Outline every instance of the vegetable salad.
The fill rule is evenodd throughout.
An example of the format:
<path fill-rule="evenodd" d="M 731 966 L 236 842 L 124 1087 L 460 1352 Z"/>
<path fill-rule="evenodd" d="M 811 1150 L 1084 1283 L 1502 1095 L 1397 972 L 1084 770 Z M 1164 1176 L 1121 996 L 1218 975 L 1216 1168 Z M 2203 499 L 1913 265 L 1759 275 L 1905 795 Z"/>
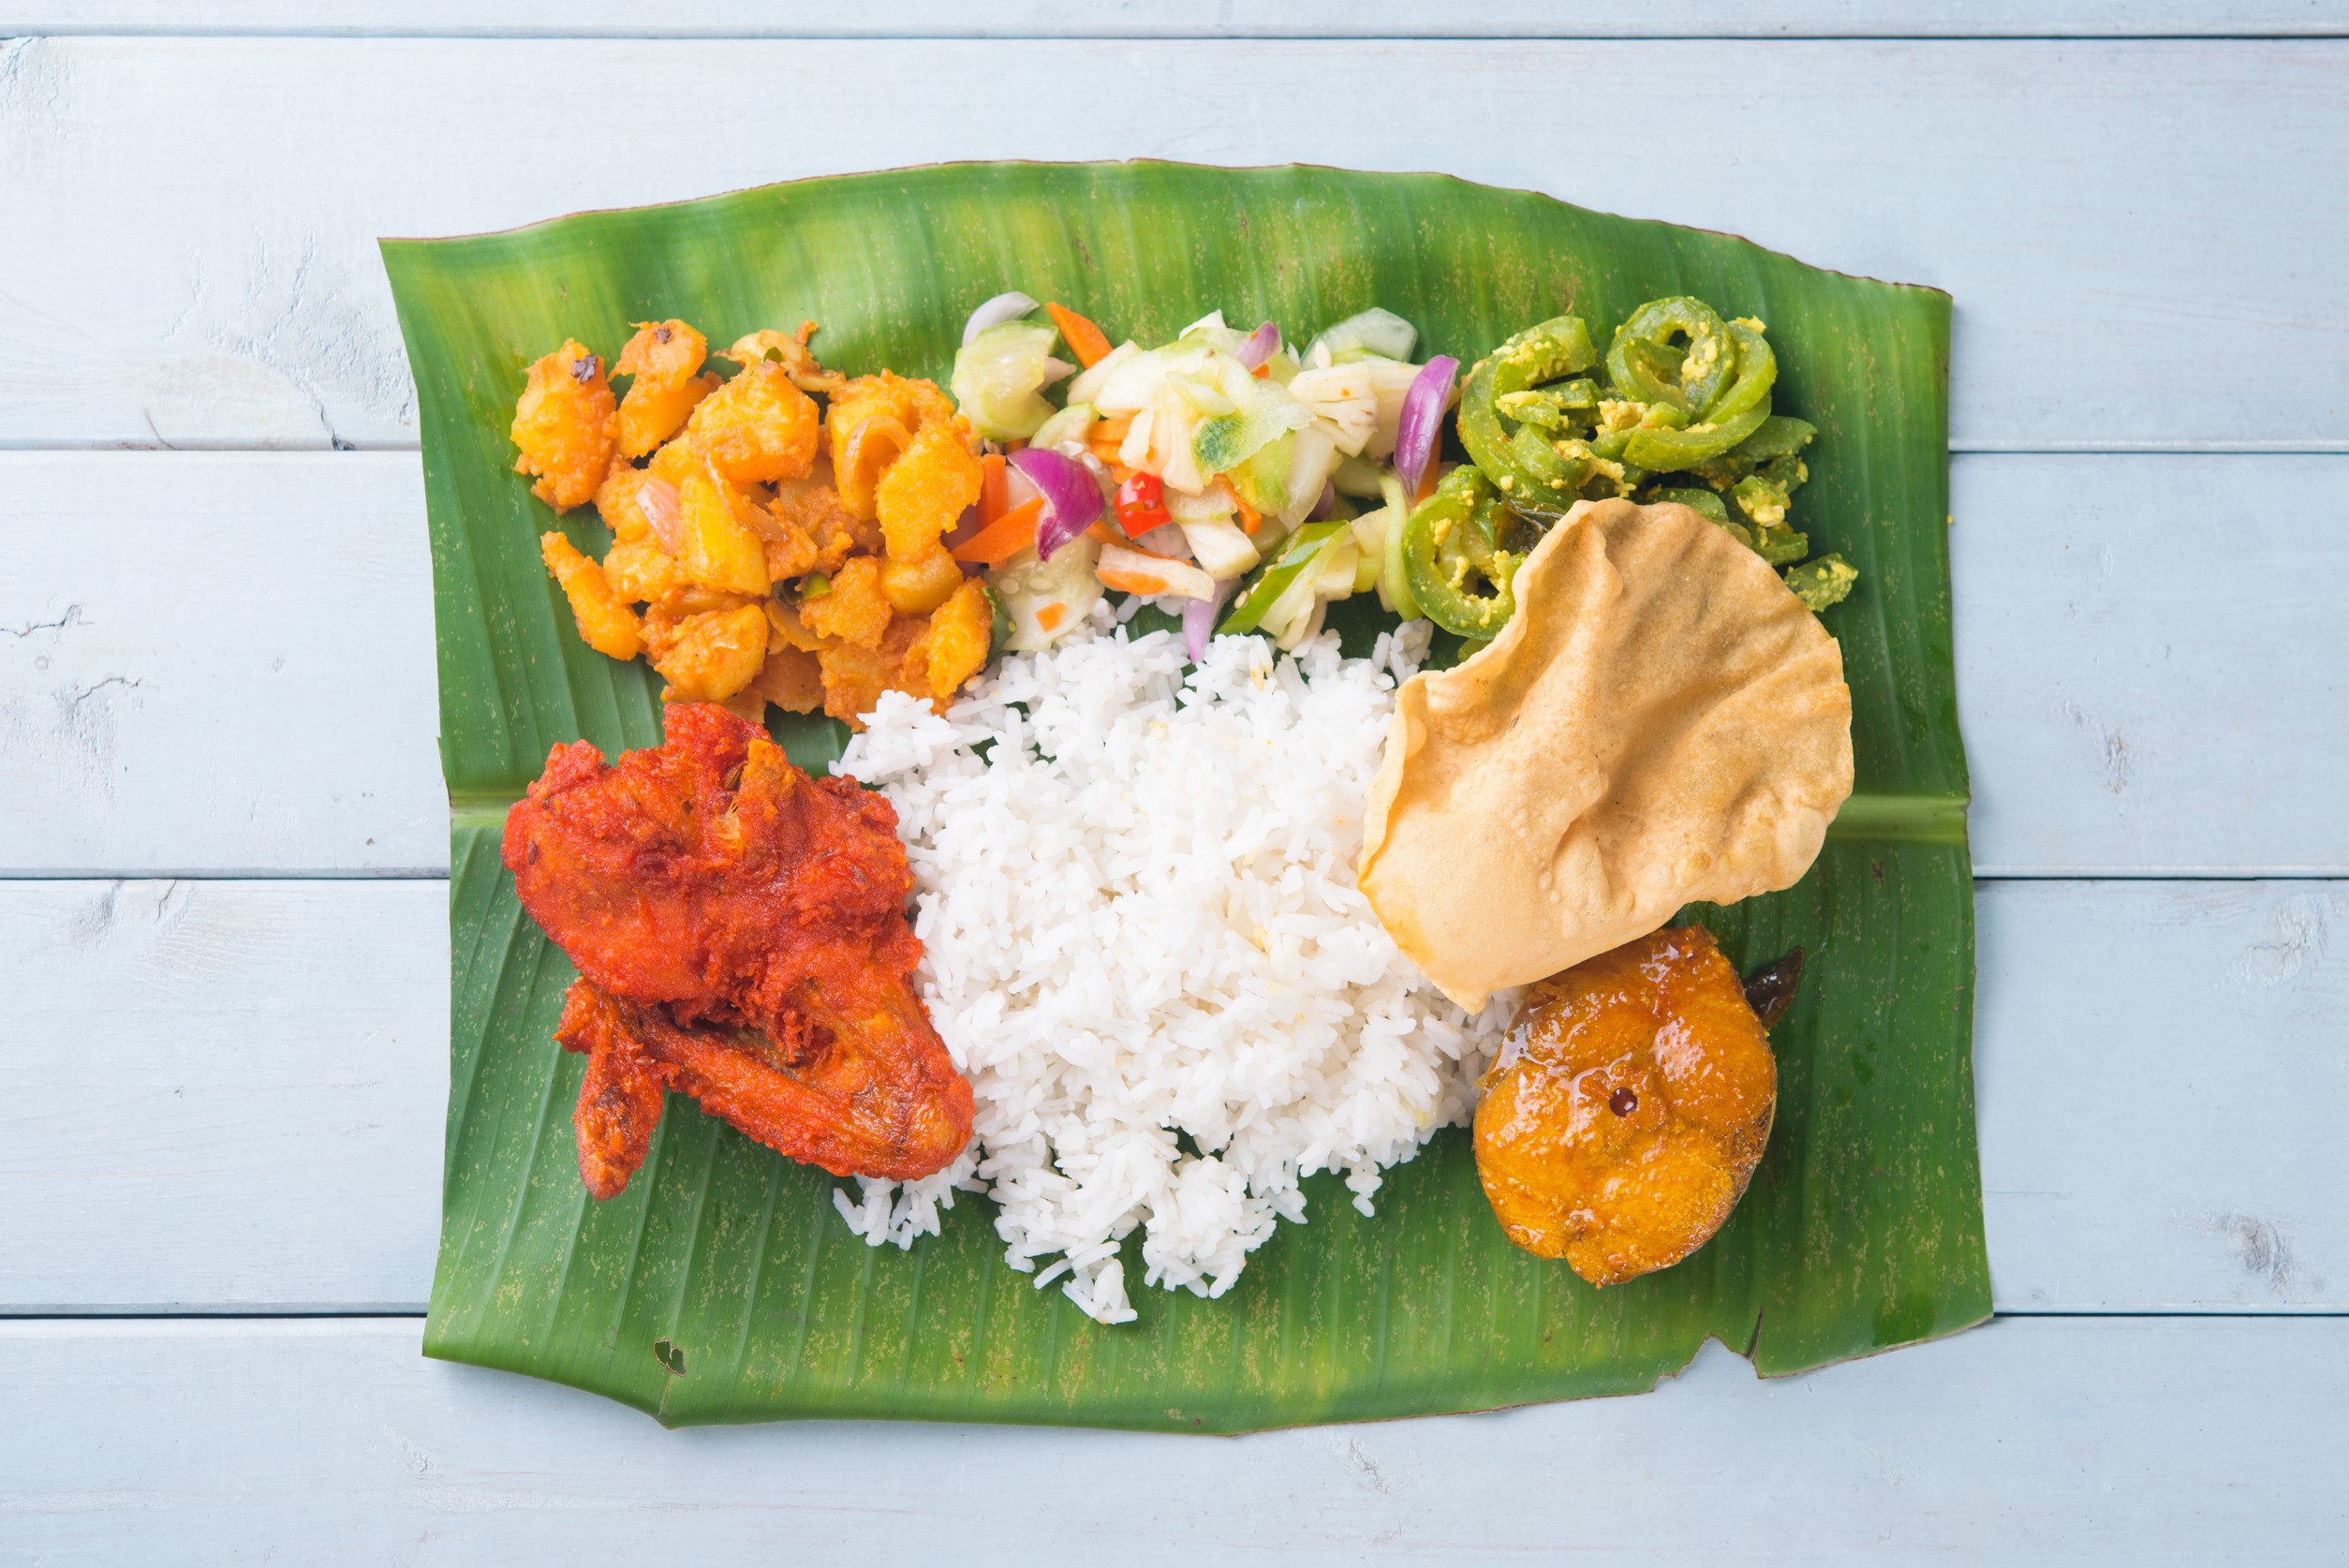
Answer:
<path fill-rule="evenodd" d="M 1467 640 L 1489 640 L 1514 611 L 1509 581 L 1535 540 L 1576 501 L 1617 496 L 1692 505 L 1780 568 L 1803 560 L 1809 545 L 1784 520 L 1814 428 L 1770 411 L 1776 362 L 1758 321 L 1726 321 L 1695 299 L 1653 301 L 1624 322 L 1603 363 L 1581 319 L 1565 316 L 1519 333 L 1468 373 L 1447 355 L 1416 360 L 1417 328 L 1377 307 L 1328 326 L 1299 349 L 1270 321 L 1245 332 L 1213 312 L 1157 347 L 1117 342 L 1075 311 L 1012 292 L 984 303 L 968 319 L 951 381 L 962 413 L 989 446 L 981 497 L 948 541 L 955 560 L 985 569 L 1017 651 L 1043 648 L 1075 627 L 1109 588 L 1179 607 L 1195 658 L 1212 631 L 1261 631 L 1292 649 L 1319 632 L 1330 603 L 1369 592 L 1404 619 L 1425 616 Z M 1787 573 L 1790 586 L 1815 610 L 1844 597 L 1856 574 L 1834 555 Z M 1440 462 L 1441 430 L 1456 400 L 1466 463 Z"/>

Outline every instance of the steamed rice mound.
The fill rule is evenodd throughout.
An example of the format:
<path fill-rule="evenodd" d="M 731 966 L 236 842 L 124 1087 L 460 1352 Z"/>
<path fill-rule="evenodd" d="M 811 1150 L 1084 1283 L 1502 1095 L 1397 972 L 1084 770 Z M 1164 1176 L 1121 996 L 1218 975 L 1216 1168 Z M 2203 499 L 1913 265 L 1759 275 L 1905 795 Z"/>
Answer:
<path fill-rule="evenodd" d="M 1445 999 L 1396 949 L 1354 883 L 1363 805 L 1379 765 L 1396 686 L 1425 656 L 1425 625 L 1381 639 L 1371 659 L 1344 659 L 1327 633 L 1290 658 L 1255 638 L 1217 639 L 1195 670 L 1174 633 L 1129 636 L 1098 606 L 1093 629 L 1041 654 L 1012 658 L 941 717 L 915 700 L 886 694 L 836 768 L 882 788 L 896 808 L 919 890 L 915 928 L 927 951 L 918 980 L 938 1028 L 977 1094 L 976 1140 L 957 1166 L 921 1184 L 865 1182 L 863 1202 L 835 1197 L 849 1224 L 874 1244 L 934 1232 L 955 1186 L 992 1192 L 1010 1265 L 1053 1282 L 1100 1322 L 1132 1320 L 1118 1243 L 1139 1227 L 1145 1283 L 1219 1296 L 1281 1218 L 1305 1219 L 1301 1176 L 1341 1171 L 1366 1214 L 1384 1166 L 1411 1158 L 1439 1128 L 1465 1121 L 1514 998 L 1501 996 L 1473 1018 Z"/>

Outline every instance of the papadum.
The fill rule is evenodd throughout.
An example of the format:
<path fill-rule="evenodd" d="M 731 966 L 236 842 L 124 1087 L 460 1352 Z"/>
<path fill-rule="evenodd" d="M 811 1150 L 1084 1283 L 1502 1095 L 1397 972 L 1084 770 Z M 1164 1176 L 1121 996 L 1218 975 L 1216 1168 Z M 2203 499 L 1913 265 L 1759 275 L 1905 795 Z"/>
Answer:
<path fill-rule="evenodd" d="M 1658 928 L 1689 901 L 1724 903 L 1793 885 L 1817 858 L 1828 824 L 1852 790 L 1851 700 L 1837 643 L 1761 557 L 1691 508 L 1612 500 L 1577 505 L 1536 547 L 1514 579 L 1516 613 L 1488 647 L 1453 670 L 1415 675 L 1403 686 L 1367 807 L 1359 883 L 1396 941 L 1450 998 L 1473 1012 L 1497 989 L 1544 978 Z"/>

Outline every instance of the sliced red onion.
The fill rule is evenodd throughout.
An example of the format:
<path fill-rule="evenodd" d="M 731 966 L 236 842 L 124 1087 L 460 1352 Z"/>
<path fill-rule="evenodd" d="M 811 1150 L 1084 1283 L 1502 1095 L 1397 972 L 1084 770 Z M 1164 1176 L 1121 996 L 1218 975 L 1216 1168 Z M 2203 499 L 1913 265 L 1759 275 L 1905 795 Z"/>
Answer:
<path fill-rule="evenodd" d="M 1037 487 L 1044 501 L 1044 511 L 1038 529 L 1037 547 L 1040 557 L 1046 559 L 1099 518 L 1103 505 L 1100 486 L 1086 466 L 1056 451 L 1030 447 L 1010 454 L 1008 463 Z"/>
<path fill-rule="evenodd" d="M 962 512 L 955 527 L 941 540 L 942 546 L 950 551 L 956 549 L 982 531 L 981 510 L 975 502 Z"/>
<path fill-rule="evenodd" d="M 993 326 L 1027 316 L 1039 308 L 1038 302 L 1024 293 L 1012 291 L 1000 294 L 983 303 L 973 311 L 967 321 L 961 342 L 967 346 L 982 332 Z"/>
<path fill-rule="evenodd" d="M 1447 407 L 1459 366 L 1455 358 L 1440 355 L 1431 358 L 1419 371 L 1407 393 L 1398 421 L 1395 463 L 1408 495 L 1415 496 L 1427 463 L 1435 451 L 1442 416 Z"/>
<path fill-rule="evenodd" d="M 1280 334 L 1276 323 L 1265 321 L 1234 351 L 1235 357 L 1252 371 L 1269 361 L 1279 346 Z"/>
<path fill-rule="evenodd" d="M 1238 584 L 1237 578 L 1217 581 L 1213 596 L 1208 599 L 1186 599 L 1182 616 L 1186 647 L 1189 658 L 1195 662 L 1204 657 L 1220 609 Z"/>
<path fill-rule="evenodd" d="M 1337 507 L 1337 494 L 1333 481 L 1326 481 L 1319 497 L 1309 514 L 1309 520 L 1317 521 L 1325 520 L 1335 515 Z"/>
<path fill-rule="evenodd" d="M 682 551 L 684 538 L 684 524 L 681 511 L 681 496 L 675 486 L 663 479 L 648 478 L 640 488 L 637 496 L 638 506 L 664 552 L 674 557 Z"/>

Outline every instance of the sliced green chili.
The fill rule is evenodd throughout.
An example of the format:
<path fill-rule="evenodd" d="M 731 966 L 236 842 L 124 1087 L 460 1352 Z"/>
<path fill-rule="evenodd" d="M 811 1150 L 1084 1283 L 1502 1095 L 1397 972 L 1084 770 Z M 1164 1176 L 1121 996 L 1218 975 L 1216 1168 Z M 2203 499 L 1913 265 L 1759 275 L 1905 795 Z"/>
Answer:
<path fill-rule="evenodd" d="M 1280 596 L 1310 563 L 1326 541 L 1352 525 L 1345 519 L 1306 524 L 1289 538 L 1279 556 L 1263 570 L 1217 629 L 1219 636 L 1251 632 Z"/>
<path fill-rule="evenodd" d="M 1515 508 L 1531 514 L 1559 514 L 1579 498 L 1580 475 L 1559 458 L 1543 436 L 1546 429 L 1569 427 L 1571 414 L 1598 401 L 1596 385 L 1583 379 L 1547 389 L 1538 405 L 1520 396 L 1593 367 L 1599 359 L 1584 320 L 1564 315 L 1518 333 L 1472 368 L 1463 390 L 1458 420 L 1459 434 L 1473 461 Z"/>
<path fill-rule="evenodd" d="M 1505 548 L 1501 531 L 1511 524 L 1497 486 L 1474 465 L 1464 465 L 1448 474 L 1433 495 L 1413 510 L 1404 526 L 1403 550 L 1407 582 L 1420 610 L 1440 627 L 1464 638 L 1489 639 L 1510 619 L 1515 607 L 1511 584 L 1524 555 Z M 1470 584 L 1470 577 L 1482 579 L 1489 591 L 1479 592 Z"/>
<path fill-rule="evenodd" d="M 1792 569 L 1785 573 L 1786 584 L 1815 614 L 1846 598 L 1856 582 L 1858 573 L 1839 554 L 1831 554 Z"/>
<path fill-rule="evenodd" d="M 1646 403 L 1663 403 L 1684 410 L 1705 410 L 1729 381 L 1737 366 L 1737 346 L 1721 317 L 1703 302 L 1685 295 L 1653 301 L 1641 306 L 1618 329 L 1607 355 L 1607 369 L 1619 393 Z M 1673 341 L 1679 335 L 1689 339 L 1684 348 Z"/>

